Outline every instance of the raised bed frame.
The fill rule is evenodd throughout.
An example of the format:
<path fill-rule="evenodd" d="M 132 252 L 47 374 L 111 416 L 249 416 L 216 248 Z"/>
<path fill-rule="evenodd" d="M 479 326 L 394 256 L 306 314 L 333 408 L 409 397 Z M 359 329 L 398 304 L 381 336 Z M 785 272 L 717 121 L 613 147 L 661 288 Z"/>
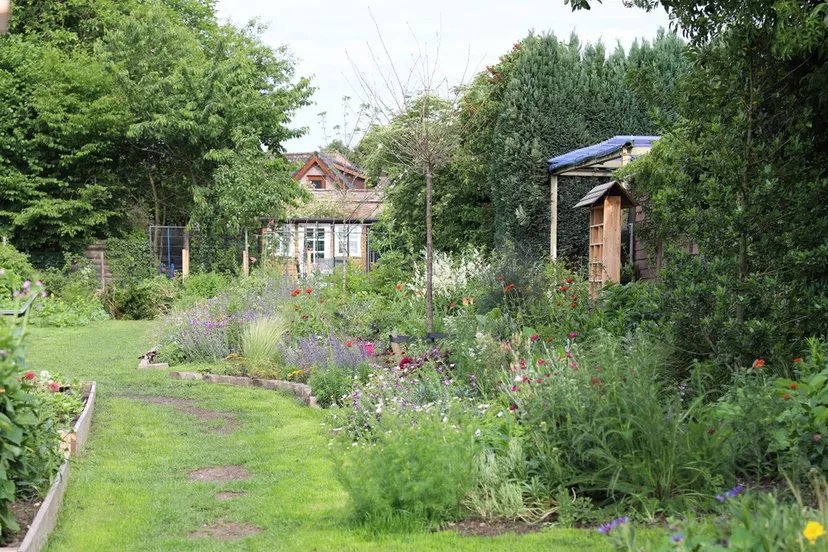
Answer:
<path fill-rule="evenodd" d="M 40 552 L 45 546 L 49 536 L 56 526 L 59 512 L 68 483 L 70 468 L 69 454 L 67 456 L 39 509 L 22 543 L 15 547 L 6 547 L 0 548 L 0 552 Z M 92 381 L 90 392 L 85 406 L 73 428 L 73 432 L 69 434 L 71 455 L 75 455 L 80 453 L 89 436 L 96 395 L 96 383 Z"/>

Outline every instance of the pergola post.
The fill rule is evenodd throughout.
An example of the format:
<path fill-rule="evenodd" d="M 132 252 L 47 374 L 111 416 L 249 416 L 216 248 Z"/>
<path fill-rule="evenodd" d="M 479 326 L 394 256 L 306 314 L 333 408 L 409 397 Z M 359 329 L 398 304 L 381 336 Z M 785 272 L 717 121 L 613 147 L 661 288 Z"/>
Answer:
<path fill-rule="evenodd" d="M 603 262 L 603 267 L 605 274 L 604 281 L 620 282 L 621 266 L 621 196 L 606 196 L 604 199 L 604 207 L 603 211 L 604 219 L 604 229 L 603 236 L 604 242 L 603 251 L 604 255 Z"/>
<path fill-rule="evenodd" d="M 550 217 L 550 254 L 552 259 L 557 259 L 557 233 L 558 211 L 558 176 L 553 174 L 550 178 L 551 212 Z"/>

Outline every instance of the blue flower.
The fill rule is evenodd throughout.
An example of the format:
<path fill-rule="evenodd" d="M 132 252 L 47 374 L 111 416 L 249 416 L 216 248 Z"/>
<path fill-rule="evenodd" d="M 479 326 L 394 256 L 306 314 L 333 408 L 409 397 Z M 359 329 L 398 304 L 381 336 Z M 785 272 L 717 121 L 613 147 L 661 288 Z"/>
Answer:
<path fill-rule="evenodd" d="M 629 521 L 629 516 L 624 516 L 615 519 L 610 522 L 602 525 L 596 530 L 600 533 L 605 534 L 609 533 L 614 529 L 623 524 Z"/>
<path fill-rule="evenodd" d="M 681 541 L 684 537 L 684 533 L 679 532 L 677 533 L 676 533 L 671 536 L 671 540 L 673 543 L 677 543 Z"/>

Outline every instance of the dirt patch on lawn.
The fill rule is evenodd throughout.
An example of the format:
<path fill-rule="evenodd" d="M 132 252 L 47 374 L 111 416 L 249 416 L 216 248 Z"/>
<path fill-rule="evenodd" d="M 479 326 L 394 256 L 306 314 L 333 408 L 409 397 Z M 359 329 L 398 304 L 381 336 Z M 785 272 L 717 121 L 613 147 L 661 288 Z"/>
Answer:
<path fill-rule="evenodd" d="M 221 412 L 204 409 L 192 406 L 198 401 L 191 399 L 163 396 L 137 395 L 122 395 L 122 397 L 130 399 L 173 407 L 193 416 L 198 420 L 203 421 L 221 420 L 223 424 L 217 427 L 204 427 L 204 429 L 221 434 L 226 434 L 231 432 L 239 426 L 235 413 L 229 412 Z"/>
<path fill-rule="evenodd" d="M 260 533 L 261 529 L 249 523 L 244 522 L 240 523 L 219 520 L 214 524 L 202 526 L 200 529 L 189 534 L 189 537 L 194 539 L 199 538 L 212 537 L 224 540 L 235 540 Z"/>
<path fill-rule="evenodd" d="M 190 479 L 196 481 L 220 482 L 242 480 L 252 477 L 251 473 L 241 466 L 229 466 L 208 467 L 188 472 Z"/>
<path fill-rule="evenodd" d="M 228 491 L 224 492 L 220 492 L 215 494 L 215 498 L 220 501 L 226 501 L 231 500 L 235 498 L 247 496 L 247 493 L 243 492 L 237 492 Z"/>
<path fill-rule="evenodd" d="M 509 533 L 519 535 L 537 532 L 543 528 L 539 525 L 534 525 L 519 521 L 500 520 L 496 521 L 468 520 L 464 520 L 456 523 L 450 523 L 443 529 L 449 531 L 454 531 L 464 536 L 473 536 L 492 537 Z"/>

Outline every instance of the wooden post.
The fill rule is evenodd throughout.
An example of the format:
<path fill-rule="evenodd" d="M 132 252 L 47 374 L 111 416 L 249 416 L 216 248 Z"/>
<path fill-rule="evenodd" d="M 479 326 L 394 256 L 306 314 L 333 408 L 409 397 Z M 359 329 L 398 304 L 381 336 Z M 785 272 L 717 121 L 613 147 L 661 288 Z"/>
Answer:
<path fill-rule="evenodd" d="M 101 284 L 101 289 L 104 289 L 106 284 L 105 267 L 105 254 L 102 248 L 99 254 L 100 256 Z"/>
<path fill-rule="evenodd" d="M 553 174 L 550 178 L 551 213 L 550 214 L 550 254 L 552 259 L 557 259 L 557 232 L 558 210 L 558 176 Z"/>
<path fill-rule="evenodd" d="M 186 229 L 184 232 L 182 254 L 182 278 L 187 277 L 189 273 L 190 263 L 189 247 L 190 243 L 190 234 Z"/>
<path fill-rule="evenodd" d="M 604 281 L 620 282 L 621 266 L 621 196 L 607 196 L 604 200 L 604 204 L 603 215 L 604 219 L 603 226 L 603 264 L 606 275 Z"/>
<path fill-rule="evenodd" d="M 242 270 L 245 277 L 249 277 L 249 262 L 248 243 L 248 239 L 247 230 L 245 230 L 244 241 L 244 249 L 242 255 Z"/>

